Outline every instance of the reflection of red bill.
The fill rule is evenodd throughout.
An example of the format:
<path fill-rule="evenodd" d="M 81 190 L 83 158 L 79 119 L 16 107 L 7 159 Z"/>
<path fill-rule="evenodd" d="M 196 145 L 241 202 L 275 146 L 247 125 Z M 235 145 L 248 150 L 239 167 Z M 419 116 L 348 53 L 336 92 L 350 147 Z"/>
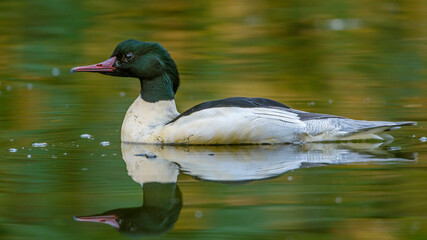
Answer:
<path fill-rule="evenodd" d="M 78 217 L 74 216 L 74 220 L 79 221 L 91 222 L 104 223 L 114 227 L 117 229 L 120 227 L 117 221 L 117 216 L 113 214 L 111 215 L 104 215 L 86 216 Z"/>

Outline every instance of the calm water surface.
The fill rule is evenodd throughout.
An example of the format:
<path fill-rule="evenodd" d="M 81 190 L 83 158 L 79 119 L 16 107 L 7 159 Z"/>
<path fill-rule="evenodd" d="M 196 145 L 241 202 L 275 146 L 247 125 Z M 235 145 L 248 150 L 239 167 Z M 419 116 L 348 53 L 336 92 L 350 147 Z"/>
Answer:
<path fill-rule="evenodd" d="M 172 239 L 427 239 L 427 144 L 426 17 L 427 5 L 426 1 L 282 1 L 171 1 L 127 1 L 126 5 L 115 1 L 7 1 L 0 2 L 0 239 L 126 239 L 131 236 Z M 261 97 L 271 98 L 301 110 L 326 113 L 367 120 L 417 121 L 418 125 L 394 131 L 395 141 L 390 143 L 352 143 L 263 146 L 181 147 L 120 144 L 121 122 L 127 108 L 138 95 L 139 81 L 132 79 L 122 79 L 88 73 L 68 75 L 70 67 L 97 63 L 109 57 L 116 44 L 130 38 L 161 43 L 174 58 L 181 73 L 182 84 L 175 99 L 180 112 L 200 102 L 234 96 Z M 87 222 L 103 220 L 105 224 Z"/>

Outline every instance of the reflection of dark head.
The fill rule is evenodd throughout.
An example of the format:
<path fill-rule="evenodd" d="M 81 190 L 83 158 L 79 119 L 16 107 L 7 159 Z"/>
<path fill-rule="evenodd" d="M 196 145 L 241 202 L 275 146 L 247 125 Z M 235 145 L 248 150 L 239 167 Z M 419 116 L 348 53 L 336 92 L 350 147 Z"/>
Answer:
<path fill-rule="evenodd" d="M 90 216 L 76 217 L 75 219 L 79 221 L 86 221 L 106 223 L 118 229 L 121 233 L 129 235 L 140 236 L 160 235 L 172 229 L 173 225 L 177 221 L 182 205 L 182 196 L 178 186 L 174 183 L 145 183 L 143 186 L 144 195 L 143 199 L 144 201 L 142 207 L 115 209 L 99 214 Z"/>

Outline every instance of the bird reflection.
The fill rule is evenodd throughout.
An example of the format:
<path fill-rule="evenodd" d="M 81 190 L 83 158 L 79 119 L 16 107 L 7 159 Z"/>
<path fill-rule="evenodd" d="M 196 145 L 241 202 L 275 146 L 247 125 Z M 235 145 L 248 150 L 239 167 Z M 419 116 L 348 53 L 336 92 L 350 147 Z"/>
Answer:
<path fill-rule="evenodd" d="M 396 151 L 385 150 L 381 143 L 340 143 L 336 144 L 328 143 L 321 144 L 287 145 L 227 145 L 223 146 L 213 145 L 196 146 L 184 145 L 179 146 L 163 145 L 148 145 L 128 144 L 122 143 L 122 150 L 123 158 L 126 163 L 128 173 L 136 182 L 140 182 L 148 177 L 160 182 L 175 180 L 179 172 L 192 176 L 197 179 L 219 182 L 230 182 L 260 180 L 274 177 L 289 171 L 307 167 L 314 167 L 333 164 L 343 164 L 369 162 L 409 161 L 415 159 L 415 154 Z"/>
<path fill-rule="evenodd" d="M 292 170 L 307 167 L 315 167 L 333 164 L 344 164 L 369 162 L 376 163 L 383 162 L 412 161 L 416 159 L 416 153 L 405 153 L 400 151 L 388 150 L 380 143 L 354 143 L 290 145 L 257 145 L 229 146 L 179 146 L 132 144 L 122 143 L 122 153 L 129 176 L 143 187 L 143 203 L 141 207 L 115 209 L 99 214 L 87 216 L 75 217 L 76 221 L 86 221 L 103 223 L 111 225 L 123 233 L 142 236 L 151 235 L 160 235 L 172 229 L 178 218 L 182 205 L 182 196 L 177 183 L 177 179 L 180 172 L 192 176 L 197 179 L 226 183 L 238 183 L 271 178 Z"/>
<path fill-rule="evenodd" d="M 108 224 L 118 229 L 121 233 L 142 236 L 159 235 L 170 230 L 178 218 L 182 205 L 182 196 L 179 187 L 174 183 L 162 183 L 150 182 L 144 184 L 143 189 L 144 193 L 143 202 L 143 206 L 139 207 L 114 209 L 100 214 L 87 216 L 75 217 L 75 220 L 80 221 L 98 222 Z"/>

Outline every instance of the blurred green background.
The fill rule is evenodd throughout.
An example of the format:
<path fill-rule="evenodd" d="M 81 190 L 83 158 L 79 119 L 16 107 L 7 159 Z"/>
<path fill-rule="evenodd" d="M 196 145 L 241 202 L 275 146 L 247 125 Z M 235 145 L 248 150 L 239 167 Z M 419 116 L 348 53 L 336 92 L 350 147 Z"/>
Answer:
<path fill-rule="evenodd" d="M 182 192 L 184 204 L 175 228 L 162 237 L 175 239 L 427 239 L 426 144 L 422 137 L 426 137 L 427 75 L 427 2 L 420 0 L 386 0 L 372 1 L 360 0 L 222 1 L 171 1 L 43 0 L 1 0 L 0 8 L 0 239 L 32 239 L 116 239 L 122 236 L 108 225 L 75 222 L 72 216 L 98 213 L 119 207 L 133 207 L 142 205 L 142 188 L 127 175 L 120 148 L 120 126 L 127 108 L 138 95 L 140 83 L 134 79 L 116 78 L 95 74 L 68 74 L 71 67 L 97 63 L 108 58 L 118 42 L 128 39 L 158 42 L 169 51 L 181 74 L 181 86 L 175 99 L 180 112 L 200 102 L 233 96 L 264 97 L 280 101 L 296 109 L 339 115 L 364 120 L 417 121 L 419 126 L 405 128 L 394 133 L 396 139 L 388 149 L 418 153 L 418 160 L 414 163 L 393 163 L 385 165 L 347 165 L 302 169 L 292 172 L 293 180 L 288 182 L 288 173 L 271 180 L 234 186 L 194 180 L 190 175 L 180 175 L 178 184 Z M 31 147 L 35 142 L 49 144 L 44 148 Z M 334 201 L 337 196 L 346 196 L 339 206 Z M 80 134 L 92 134 L 93 140 L 80 138 Z M 203 218 L 195 218 L 195 211 L 203 211 Z M 100 146 L 101 141 L 110 141 L 110 146 Z"/>

